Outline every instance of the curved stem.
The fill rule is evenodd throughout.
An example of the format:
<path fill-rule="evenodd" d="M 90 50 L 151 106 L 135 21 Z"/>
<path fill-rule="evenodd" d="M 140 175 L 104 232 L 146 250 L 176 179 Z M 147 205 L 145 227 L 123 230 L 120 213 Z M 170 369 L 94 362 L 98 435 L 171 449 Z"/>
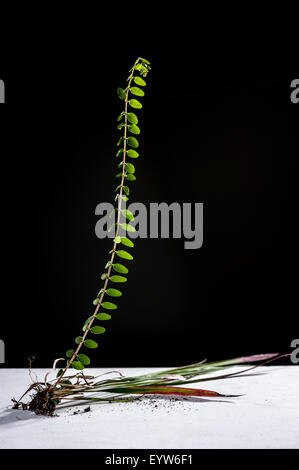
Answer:
<path fill-rule="evenodd" d="M 118 237 L 121 212 L 121 208 L 123 192 L 124 183 L 126 172 L 126 165 L 127 137 L 128 117 L 127 119 L 128 109 L 128 100 L 131 83 L 134 76 L 135 68 L 140 59 L 139 57 L 135 63 L 132 69 L 129 77 L 129 81 L 128 86 L 126 91 L 125 106 L 125 119 L 124 134 L 122 175 L 120 187 L 118 197 L 118 206 L 117 210 L 118 214 L 117 218 L 116 227 L 115 238 Z M 103 301 L 109 280 L 110 275 L 113 265 L 117 244 L 115 241 L 114 244 L 110 260 L 110 263 L 102 292 L 95 310 L 89 322 L 80 342 L 71 358 L 63 371 L 56 382 L 50 388 L 55 388 L 60 382 L 63 377 L 77 356 L 81 348 L 84 343 L 85 339 L 88 334 Z"/>

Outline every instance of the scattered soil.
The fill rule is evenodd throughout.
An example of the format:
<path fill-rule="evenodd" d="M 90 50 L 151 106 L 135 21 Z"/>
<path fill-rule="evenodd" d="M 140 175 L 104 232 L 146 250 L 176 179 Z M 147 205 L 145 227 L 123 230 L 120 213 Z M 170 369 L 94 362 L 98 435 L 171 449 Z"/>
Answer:
<path fill-rule="evenodd" d="M 57 399 L 54 399 L 53 390 L 48 383 L 45 389 L 37 388 L 35 383 L 30 387 L 36 391 L 35 395 L 31 396 L 31 400 L 29 403 L 25 403 L 12 399 L 14 403 L 13 409 L 19 409 L 20 407 L 24 410 L 33 411 L 36 415 L 53 416 L 59 416 L 55 413 L 56 411 Z M 165 411 L 169 412 L 171 408 L 176 407 L 179 405 L 185 409 L 184 404 L 188 404 L 188 399 L 184 397 L 179 398 L 173 397 L 162 398 L 158 395 L 151 395 L 139 397 L 133 402 L 138 406 L 148 408 L 152 411 L 163 408 L 169 408 Z M 71 411 L 73 415 L 78 415 L 83 413 L 87 413 L 91 411 L 91 407 L 89 406 L 81 410 L 79 409 Z M 119 407 L 116 409 L 120 412 L 124 411 L 126 407 Z"/>
<path fill-rule="evenodd" d="M 73 415 L 77 415 L 81 413 L 83 413 L 90 412 L 91 410 L 90 406 L 88 406 L 88 407 L 83 410 L 83 411 L 78 410 L 73 412 Z"/>

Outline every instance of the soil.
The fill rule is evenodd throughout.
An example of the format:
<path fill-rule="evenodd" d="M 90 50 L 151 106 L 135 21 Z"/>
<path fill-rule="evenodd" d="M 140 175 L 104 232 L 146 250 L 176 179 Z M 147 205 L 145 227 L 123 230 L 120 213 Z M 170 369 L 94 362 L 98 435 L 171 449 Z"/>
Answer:
<path fill-rule="evenodd" d="M 30 411 L 34 411 L 37 415 L 38 414 L 49 416 L 53 416 L 56 409 L 56 405 L 54 401 L 51 399 L 50 394 L 48 389 L 45 390 L 40 392 L 39 392 L 33 397 L 32 401 L 28 404 L 28 408 Z"/>
<path fill-rule="evenodd" d="M 12 408 L 17 409 L 21 406 L 23 410 L 27 410 L 35 412 L 35 414 L 39 415 L 50 416 L 55 416 L 56 405 L 55 401 L 51 397 L 51 389 L 47 388 L 43 390 L 36 393 L 28 404 L 22 402 L 18 402 L 15 400 L 13 400 L 15 404 Z"/>

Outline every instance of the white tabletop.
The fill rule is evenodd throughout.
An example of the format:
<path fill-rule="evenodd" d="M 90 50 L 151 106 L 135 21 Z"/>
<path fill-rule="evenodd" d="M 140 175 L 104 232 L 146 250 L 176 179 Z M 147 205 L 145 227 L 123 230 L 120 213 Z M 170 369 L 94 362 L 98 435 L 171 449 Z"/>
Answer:
<path fill-rule="evenodd" d="M 246 394 L 238 398 L 227 398 L 207 399 L 195 398 L 174 400 L 167 397 L 158 398 L 148 396 L 132 403 L 92 404 L 91 411 L 85 412 L 86 405 L 58 409 L 58 417 L 50 417 L 38 416 L 31 412 L 11 409 L 11 398 L 19 398 L 31 382 L 26 369 L 0 369 L 0 449 L 30 448 L 35 449 L 89 448 L 94 449 L 276 449 L 286 449 L 299 448 L 299 370 L 297 366 L 274 366 L 260 368 L 243 376 L 211 382 L 189 385 L 193 388 L 205 388 L 225 394 Z M 121 372 L 126 375 L 136 375 L 161 369 L 121 368 Z M 116 368 L 108 369 L 89 369 L 90 373 L 96 375 Z M 46 370 L 34 369 L 39 379 L 45 376 Z"/>

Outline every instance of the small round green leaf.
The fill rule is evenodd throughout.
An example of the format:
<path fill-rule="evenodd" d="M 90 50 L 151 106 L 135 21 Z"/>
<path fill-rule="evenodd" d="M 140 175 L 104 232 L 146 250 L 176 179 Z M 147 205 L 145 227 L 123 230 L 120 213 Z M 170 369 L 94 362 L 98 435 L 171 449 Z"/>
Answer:
<path fill-rule="evenodd" d="M 93 316 L 90 316 L 85 322 L 82 328 L 82 331 L 85 332 Z"/>
<path fill-rule="evenodd" d="M 88 348 L 92 349 L 96 349 L 98 347 L 98 343 L 96 341 L 89 339 L 88 339 L 84 341 L 84 345 Z"/>
<path fill-rule="evenodd" d="M 129 146 L 134 147 L 132 148 L 137 148 L 139 147 L 139 143 L 137 139 L 134 137 L 130 136 L 127 141 Z"/>
<path fill-rule="evenodd" d="M 132 226 L 128 224 L 122 223 L 124 224 L 120 224 L 120 227 L 124 230 L 128 232 L 136 232 L 136 231 L 135 227 Z"/>
<path fill-rule="evenodd" d="M 81 362 L 77 361 L 73 361 L 72 363 L 72 367 L 77 370 L 82 370 L 84 369 L 84 365 Z"/>
<path fill-rule="evenodd" d="M 127 218 L 129 221 L 133 221 L 134 220 L 134 216 L 132 212 L 129 210 L 122 210 L 121 212 L 123 216 Z"/>
<path fill-rule="evenodd" d="M 129 112 L 131 113 L 128 113 L 127 117 L 129 122 L 132 124 L 137 124 L 138 122 L 138 118 L 135 113 Z"/>
<path fill-rule="evenodd" d="M 135 172 L 135 167 L 134 165 L 130 163 L 126 163 L 126 169 L 127 173 L 132 174 L 136 173 Z"/>
<path fill-rule="evenodd" d="M 107 330 L 104 327 L 100 326 L 96 326 L 92 327 L 90 331 L 94 334 L 102 334 Z"/>
<path fill-rule="evenodd" d="M 142 86 L 146 86 L 146 82 L 140 77 L 136 76 L 135 78 L 134 76 L 134 81 L 137 85 Z"/>
<path fill-rule="evenodd" d="M 67 384 L 72 385 L 72 382 L 69 380 L 64 380 L 64 378 L 61 382 L 61 384 Z M 58 404 L 59 402 L 58 398 L 57 400 L 53 400 L 56 401 L 54 402 Z"/>
<path fill-rule="evenodd" d="M 129 239 L 126 237 L 121 237 L 121 243 L 126 246 L 130 247 L 134 247 L 134 243 Z"/>
<path fill-rule="evenodd" d="M 112 310 L 117 309 L 117 305 L 113 304 L 115 303 L 109 302 L 103 302 L 102 305 L 103 308 L 108 310 Z M 113 266 L 115 266 L 114 264 Z"/>
<path fill-rule="evenodd" d="M 118 150 L 116 154 L 116 157 L 118 157 L 123 154 L 123 150 L 124 152 L 123 148 L 122 148 Z"/>
<path fill-rule="evenodd" d="M 132 175 L 133 174 L 130 174 L 126 175 L 126 180 L 129 181 L 136 181 L 136 176 Z"/>
<path fill-rule="evenodd" d="M 130 99 L 132 100 L 128 100 L 130 101 L 128 102 L 131 107 L 137 109 L 141 109 L 142 107 L 142 105 L 138 100 L 134 99 Z"/>
<path fill-rule="evenodd" d="M 121 100 L 125 100 L 126 98 L 126 93 L 124 89 L 123 91 L 123 89 L 119 87 L 117 90 L 117 93 L 119 97 Z"/>
<path fill-rule="evenodd" d="M 130 190 L 128 186 L 123 186 L 123 189 L 127 196 L 130 194 Z"/>
<path fill-rule="evenodd" d="M 116 254 L 121 258 L 129 260 L 133 260 L 133 256 L 129 253 L 123 250 L 118 250 L 120 251 L 116 251 Z"/>
<path fill-rule="evenodd" d="M 143 90 L 137 87 L 133 87 L 129 89 L 131 90 L 130 91 L 133 95 L 143 97 L 145 93 L 144 92 Z"/>
<path fill-rule="evenodd" d="M 117 236 L 119 237 L 114 238 L 113 242 L 114 240 L 114 243 L 118 244 L 121 243 L 121 237 Z"/>
<path fill-rule="evenodd" d="M 118 116 L 117 121 L 121 121 L 121 120 L 125 114 L 124 110 L 123 112 L 120 112 L 122 113 Z"/>
<path fill-rule="evenodd" d="M 75 342 L 76 344 L 80 344 L 80 343 L 82 340 L 82 336 L 79 336 L 75 338 Z"/>
<path fill-rule="evenodd" d="M 124 137 L 122 136 L 117 143 L 117 146 L 119 146 L 123 144 L 124 142 Z"/>
<path fill-rule="evenodd" d="M 109 232 L 107 233 L 110 233 L 115 225 L 117 224 L 114 223 L 110 225 L 107 231 Z"/>
<path fill-rule="evenodd" d="M 125 266 L 119 263 L 115 263 L 117 264 L 113 264 L 113 268 L 116 272 L 124 274 L 127 274 L 129 271 Z M 102 304 L 103 306 L 105 305 L 103 304 Z"/>
<path fill-rule="evenodd" d="M 77 356 L 80 362 L 84 365 L 89 365 L 91 361 L 90 362 L 90 358 L 87 355 L 83 354 L 78 354 L 78 356 Z"/>
<path fill-rule="evenodd" d="M 143 67 L 141 63 L 138 63 L 135 67 L 136 70 L 140 72 L 142 71 Z"/>
<path fill-rule="evenodd" d="M 110 315 L 106 313 L 102 312 L 98 314 L 97 313 L 96 318 L 99 320 L 109 320 L 111 319 L 111 315 Z"/>
<path fill-rule="evenodd" d="M 123 276 L 114 275 L 110 277 L 110 281 L 117 283 L 122 283 L 127 282 L 127 278 Z"/>
<path fill-rule="evenodd" d="M 71 358 L 73 355 L 75 351 L 72 349 L 70 349 L 66 351 L 66 356 L 67 358 Z"/>
<path fill-rule="evenodd" d="M 128 128 L 130 132 L 137 135 L 140 134 L 140 129 L 137 125 L 133 124 L 131 125 L 129 125 Z"/>
<path fill-rule="evenodd" d="M 128 157 L 133 158 L 137 158 L 139 157 L 139 153 L 136 151 L 132 149 L 129 149 L 127 152 Z"/>
<path fill-rule="evenodd" d="M 95 305 L 95 306 L 99 303 L 99 299 L 97 298 L 93 300 L 93 305 Z"/>
<path fill-rule="evenodd" d="M 122 292 L 116 289 L 111 288 L 106 290 L 106 294 L 113 297 L 118 297 L 122 296 Z"/>

